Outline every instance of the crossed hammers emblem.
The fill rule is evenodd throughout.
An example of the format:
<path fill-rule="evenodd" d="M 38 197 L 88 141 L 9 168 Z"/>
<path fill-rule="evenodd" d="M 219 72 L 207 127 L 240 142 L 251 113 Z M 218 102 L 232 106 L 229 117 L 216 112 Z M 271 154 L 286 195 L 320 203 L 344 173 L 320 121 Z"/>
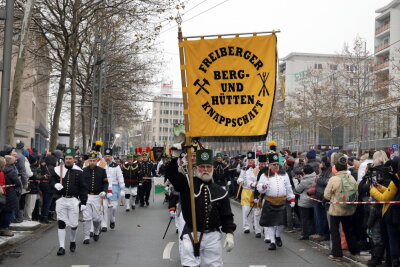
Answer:
<path fill-rule="evenodd" d="M 264 72 L 263 71 L 260 75 L 260 73 L 257 75 L 259 75 L 263 85 L 262 86 L 259 92 L 258 96 L 262 95 L 261 94 L 261 92 L 264 97 L 266 93 L 269 97 L 269 92 L 266 86 L 266 82 L 268 78 L 269 74 L 269 71 L 268 73 Z"/>
<path fill-rule="evenodd" d="M 203 84 L 200 83 L 200 79 L 197 79 L 193 84 L 193 85 L 198 86 L 199 86 L 199 87 L 195 94 L 198 95 L 201 90 L 204 90 L 208 95 L 209 93 L 209 92 L 205 87 L 205 85 L 210 85 L 209 81 L 207 79 L 203 78 Z"/>

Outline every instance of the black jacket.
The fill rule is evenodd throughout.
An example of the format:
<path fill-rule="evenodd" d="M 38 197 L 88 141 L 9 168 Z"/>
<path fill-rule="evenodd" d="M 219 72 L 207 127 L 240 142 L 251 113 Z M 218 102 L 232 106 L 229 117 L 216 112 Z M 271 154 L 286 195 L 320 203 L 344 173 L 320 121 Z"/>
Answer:
<path fill-rule="evenodd" d="M 230 179 L 227 166 L 222 162 L 214 162 L 214 166 L 213 177 L 214 183 L 215 183 L 221 186 L 226 186 L 228 180 L 230 180 L 229 177 Z"/>
<path fill-rule="evenodd" d="M 57 192 L 57 197 L 68 197 L 72 196 L 78 198 L 84 206 L 85 205 L 88 197 L 88 190 L 87 185 L 84 180 L 82 176 L 82 170 L 78 166 L 74 165 L 71 169 L 63 168 L 63 176 L 62 181 L 63 189 Z M 60 169 L 58 165 L 55 169 L 55 173 L 52 178 L 50 185 L 53 189 L 56 183 L 60 183 L 60 177 L 57 173 Z"/>
<path fill-rule="evenodd" d="M 197 230 L 201 232 L 204 230 L 220 229 L 226 233 L 232 233 L 236 230 L 236 225 L 234 222 L 229 199 L 226 191 L 211 181 L 207 183 L 196 177 L 194 177 L 194 188 L 196 212 Z M 173 159 L 166 169 L 166 177 L 173 185 L 176 191 L 180 192 L 181 198 L 181 204 L 183 216 L 186 223 L 186 228 L 192 228 L 192 221 L 190 201 L 190 194 L 189 185 L 187 177 L 178 171 L 177 159 Z"/>
<path fill-rule="evenodd" d="M 139 180 L 140 171 L 139 164 L 136 162 L 131 163 L 133 164 L 126 163 L 121 167 L 124 179 L 125 187 L 133 187 L 138 186 Z"/>
<path fill-rule="evenodd" d="M 107 192 L 108 188 L 108 180 L 106 172 L 106 170 L 96 165 L 94 169 L 92 169 L 88 166 L 83 169 L 83 171 L 82 176 L 85 183 L 88 187 L 88 193 L 97 195 L 101 193 L 102 192 Z"/>
<path fill-rule="evenodd" d="M 154 168 L 154 164 L 150 161 L 143 162 L 143 161 L 139 163 L 139 180 L 141 180 L 143 179 L 143 182 L 151 182 L 151 180 L 144 179 L 142 178 L 148 178 L 156 176 L 156 174 Z"/>
<path fill-rule="evenodd" d="M 4 211 L 10 211 L 15 210 L 18 206 L 18 200 L 17 193 L 18 195 L 16 188 L 20 188 L 22 184 L 20 179 L 18 177 L 17 171 L 15 167 L 12 165 L 6 165 L 3 170 L 5 177 L 6 181 L 6 185 L 14 185 L 16 186 L 6 188 L 6 205 L 4 209 Z"/>

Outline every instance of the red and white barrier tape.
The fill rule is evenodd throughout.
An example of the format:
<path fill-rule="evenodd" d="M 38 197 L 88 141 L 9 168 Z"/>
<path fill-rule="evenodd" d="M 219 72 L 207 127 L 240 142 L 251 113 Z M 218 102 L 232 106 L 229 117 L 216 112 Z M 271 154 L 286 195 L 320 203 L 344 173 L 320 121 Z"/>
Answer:
<path fill-rule="evenodd" d="M 10 185 L 6 185 L 0 186 L 0 187 L 5 188 L 12 187 L 16 185 L 14 184 Z"/>
<path fill-rule="evenodd" d="M 307 198 L 312 200 L 315 201 L 322 203 L 331 204 L 400 204 L 400 201 L 375 201 L 357 202 L 341 202 L 337 201 L 333 202 L 326 202 L 313 198 L 309 196 L 306 196 Z M 299 195 L 301 195 L 302 194 L 296 193 L 294 194 Z"/>

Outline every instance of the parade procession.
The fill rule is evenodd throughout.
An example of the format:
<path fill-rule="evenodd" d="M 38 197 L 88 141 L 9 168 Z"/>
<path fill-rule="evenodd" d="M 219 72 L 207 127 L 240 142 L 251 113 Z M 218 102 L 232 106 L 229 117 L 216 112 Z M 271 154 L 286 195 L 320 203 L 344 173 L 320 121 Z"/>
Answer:
<path fill-rule="evenodd" d="M 0 120 L 0 266 L 10 267 L 23 266 L 88 267 L 92 266 L 173 267 L 258 267 L 331 266 L 400 267 L 400 12 L 400 0 L 309 1 L 167 0 L 0 0 L 1 57 Z"/>

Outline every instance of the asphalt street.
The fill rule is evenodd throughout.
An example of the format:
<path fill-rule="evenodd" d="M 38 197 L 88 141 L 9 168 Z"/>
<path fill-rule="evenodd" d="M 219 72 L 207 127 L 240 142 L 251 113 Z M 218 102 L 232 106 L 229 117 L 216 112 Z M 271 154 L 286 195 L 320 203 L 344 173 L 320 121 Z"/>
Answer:
<path fill-rule="evenodd" d="M 82 224 L 79 225 L 79 232 L 77 240 L 77 249 L 75 253 L 69 253 L 69 231 L 67 231 L 66 246 L 66 255 L 57 257 L 58 243 L 56 226 L 34 238 L 20 245 L 17 249 L 21 254 L 17 257 L 5 257 L 1 259 L 0 265 L 13 267 L 22 266 L 58 266 L 62 267 L 79 266 L 101 266 L 168 267 L 175 267 L 180 266 L 178 247 L 178 239 L 173 222 L 164 241 L 162 237 L 169 220 L 167 204 L 162 204 L 163 196 L 156 196 L 154 204 L 151 202 L 149 207 L 136 208 L 133 212 L 126 212 L 124 208 L 119 206 L 115 230 L 111 230 L 101 235 L 99 242 L 92 241 L 89 245 L 82 244 L 83 239 L 82 230 Z M 283 247 L 275 251 L 268 251 L 263 239 L 256 239 L 253 233 L 245 235 L 242 230 L 241 208 L 237 205 L 232 205 L 236 223 L 238 227 L 235 233 L 235 247 L 232 252 L 223 254 L 224 267 L 273 267 L 288 266 L 292 267 L 303 266 L 346 266 L 348 263 L 339 263 L 330 261 L 325 253 L 320 251 L 311 243 L 297 240 L 292 236 L 282 235 Z"/>

